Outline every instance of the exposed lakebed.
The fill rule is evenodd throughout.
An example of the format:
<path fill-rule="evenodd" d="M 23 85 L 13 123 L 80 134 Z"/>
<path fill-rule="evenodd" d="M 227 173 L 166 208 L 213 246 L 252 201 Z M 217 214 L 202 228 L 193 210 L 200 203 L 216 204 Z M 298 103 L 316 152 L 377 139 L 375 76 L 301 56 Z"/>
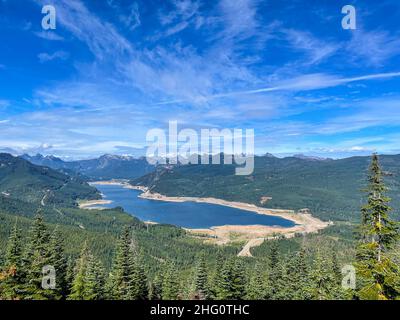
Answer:
<path fill-rule="evenodd" d="M 159 223 L 171 224 L 187 228 L 199 229 L 225 225 L 257 225 L 287 227 L 292 227 L 296 224 L 294 222 L 280 217 L 260 214 L 249 211 L 216 204 L 202 203 L 189 201 L 185 202 L 174 202 L 153 200 L 139 197 L 142 191 L 133 189 L 125 188 L 121 185 L 107 184 L 92 184 L 103 194 L 103 198 L 112 202 L 99 205 L 95 207 L 110 208 L 118 206 L 122 207 L 127 212 L 135 216 L 144 221 L 151 221 Z"/>

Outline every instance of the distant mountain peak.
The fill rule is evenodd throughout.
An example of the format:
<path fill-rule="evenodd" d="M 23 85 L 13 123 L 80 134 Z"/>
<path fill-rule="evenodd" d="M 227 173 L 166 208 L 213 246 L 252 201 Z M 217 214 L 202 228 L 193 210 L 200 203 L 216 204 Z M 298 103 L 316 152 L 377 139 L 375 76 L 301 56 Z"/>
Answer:
<path fill-rule="evenodd" d="M 329 158 L 320 157 L 316 156 L 309 156 L 302 154 L 296 154 L 292 156 L 295 158 L 306 160 L 319 161 L 322 161 L 329 160 Z"/>
<path fill-rule="evenodd" d="M 117 155 L 109 154 L 105 154 L 101 156 L 100 155 L 99 159 L 116 160 L 131 160 L 135 159 L 135 158 L 129 155 Z"/>
<path fill-rule="evenodd" d="M 264 154 L 265 157 L 270 158 L 275 158 L 277 157 L 272 154 L 273 153 L 268 153 L 268 152 Z"/>

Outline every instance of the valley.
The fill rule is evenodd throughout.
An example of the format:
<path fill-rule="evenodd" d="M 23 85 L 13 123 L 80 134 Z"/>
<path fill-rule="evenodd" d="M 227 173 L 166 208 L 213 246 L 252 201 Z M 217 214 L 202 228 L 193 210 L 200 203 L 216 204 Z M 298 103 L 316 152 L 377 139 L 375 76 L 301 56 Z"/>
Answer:
<path fill-rule="evenodd" d="M 255 243 L 262 244 L 261 239 L 268 239 L 280 236 L 289 238 L 299 234 L 315 233 L 329 226 L 333 222 L 324 222 L 307 213 L 297 212 L 290 210 L 268 209 L 245 203 L 233 202 L 212 198 L 180 197 L 168 197 L 148 191 L 144 186 L 132 186 L 125 181 L 112 180 L 110 181 L 92 182 L 91 185 L 97 187 L 103 196 L 102 200 L 80 202 L 80 208 L 94 208 L 122 206 L 127 212 L 134 213 L 141 219 L 147 222 L 167 222 L 174 223 L 197 236 L 207 237 L 206 242 L 222 245 L 232 242 L 240 243 L 247 242 L 251 243 L 253 248 Z M 168 220 L 168 215 L 174 215 L 181 210 L 180 203 L 193 203 L 189 208 L 184 208 L 186 216 L 200 216 L 200 219 L 211 225 L 207 229 L 200 225 L 194 228 L 190 228 L 184 223 L 192 223 L 181 216 L 176 220 Z M 243 210 L 242 225 L 235 225 L 234 220 L 227 218 L 225 212 L 210 210 L 211 206 L 199 207 L 195 203 L 201 203 Z M 279 217 L 293 222 L 295 225 L 278 226 L 279 220 L 265 221 L 271 225 L 251 222 L 255 219 L 249 214 L 251 212 L 269 217 Z M 169 203 L 168 206 L 159 206 L 153 201 L 163 201 Z M 161 217 L 148 214 L 153 211 L 160 213 Z M 140 199 L 154 200 L 146 202 L 147 206 L 141 203 Z M 129 189 L 138 189 L 141 193 L 129 191 Z M 237 212 L 227 213 L 234 216 Z M 226 220 L 217 215 L 222 214 Z M 230 219 L 233 223 L 228 223 Z"/>
<path fill-rule="evenodd" d="M 354 262 L 354 235 L 357 225 L 351 215 L 347 217 L 333 212 L 327 215 L 325 211 L 313 211 L 304 207 L 273 208 L 273 188 L 266 187 L 261 194 L 253 184 L 258 178 L 244 180 L 246 192 L 226 194 L 232 168 L 213 166 L 208 169 L 202 166 L 160 166 L 152 173 L 137 179 L 117 179 L 97 181 L 58 169 L 34 165 L 23 159 L 1 153 L 0 180 L 0 222 L 0 265 L 4 255 L 8 236 L 16 223 L 24 234 L 23 241 L 29 243 L 31 231 L 39 216 L 44 217 L 48 230 L 59 230 L 65 242 L 65 254 L 71 262 L 78 259 L 83 243 L 87 243 L 106 270 L 112 270 L 121 232 L 127 228 L 131 230 L 135 245 L 140 248 L 142 267 L 151 286 L 160 286 L 157 279 L 170 272 L 171 264 L 178 272 L 175 286 L 180 297 L 189 298 L 191 294 L 191 282 L 197 271 L 200 256 L 203 256 L 207 270 L 210 299 L 220 299 L 226 297 L 215 278 L 222 267 L 231 272 L 240 265 L 242 277 L 248 281 L 250 287 L 243 285 L 243 291 L 236 297 L 291 299 L 293 292 L 287 290 L 286 270 L 281 276 L 282 286 L 274 286 L 278 293 L 256 294 L 251 293 L 252 283 L 262 281 L 264 288 L 272 288 L 267 280 L 273 270 L 268 265 L 276 253 L 282 266 L 289 268 L 302 251 L 308 267 L 307 276 L 312 277 L 311 268 L 322 268 L 328 273 L 333 272 L 333 263 L 338 266 Z M 297 167 L 312 168 L 328 164 L 324 160 L 281 159 L 273 161 L 293 164 Z M 390 162 L 383 156 L 386 179 L 393 190 L 397 182 L 397 162 Z M 195 182 L 192 189 L 186 189 L 185 182 L 179 178 L 183 170 Z M 219 195 L 212 181 L 212 175 L 218 176 L 223 182 Z M 329 174 L 324 178 L 335 180 L 343 169 L 340 161 L 334 176 Z M 308 296 L 304 286 L 313 286 L 314 280 L 310 280 L 299 289 L 304 298 Z M 346 297 L 333 281 L 336 297 Z M 259 176 L 263 169 L 257 159 L 255 175 Z M 311 175 L 300 175 L 300 180 L 308 180 L 315 185 Z M 316 197 L 311 200 L 321 206 L 325 198 Z M 208 189 L 200 191 L 204 181 L 207 181 Z M 171 185 L 165 194 L 161 192 L 167 184 Z M 255 280 L 263 273 L 264 280 Z M 263 196 L 251 197 L 252 192 Z M 339 199 L 331 198 L 335 204 Z M 264 265 L 261 273 L 257 270 Z M 319 257 L 325 257 L 322 263 Z M 288 186 L 283 182 L 282 187 Z"/>

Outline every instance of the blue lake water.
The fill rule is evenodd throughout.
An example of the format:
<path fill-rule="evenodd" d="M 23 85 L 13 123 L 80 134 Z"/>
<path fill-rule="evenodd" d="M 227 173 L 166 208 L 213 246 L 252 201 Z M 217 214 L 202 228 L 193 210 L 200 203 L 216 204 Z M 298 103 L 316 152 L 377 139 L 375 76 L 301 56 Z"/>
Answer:
<path fill-rule="evenodd" d="M 137 217 L 142 220 L 175 225 L 188 228 L 208 228 L 213 226 L 230 225 L 259 225 L 289 227 L 294 226 L 294 222 L 278 217 L 258 214 L 253 212 L 229 207 L 220 205 L 194 202 L 171 202 L 146 199 L 138 197 L 142 191 L 124 188 L 119 185 L 104 185 L 96 184 L 95 187 L 103 194 L 104 199 L 114 201 L 111 203 L 95 207 L 103 207 L 112 208 L 118 206 L 122 207 L 127 212 Z"/>

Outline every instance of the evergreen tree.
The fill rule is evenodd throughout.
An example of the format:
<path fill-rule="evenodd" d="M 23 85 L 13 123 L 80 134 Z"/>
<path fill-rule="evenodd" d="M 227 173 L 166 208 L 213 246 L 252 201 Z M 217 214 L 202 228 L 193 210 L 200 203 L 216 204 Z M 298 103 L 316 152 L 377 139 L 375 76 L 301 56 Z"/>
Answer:
<path fill-rule="evenodd" d="M 0 297 L 9 300 L 18 299 L 22 298 L 21 291 L 22 286 L 24 281 L 23 272 L 22 249 L 21 231 L 18 227 L 16 222 L 11 232 L 6 250 L 4 267 L 0 273 Z"/>
<path fill-rule="evenodd" d="M 127 300 L 140 299 L 146 299 L 148 294 L 147 279 L 139 254 L 137 253 L 136 246 L 133 245 L 134 242 L 132 238 L 130 229 L 126 227 L 123 231 L 121 236 L 117 243 L 116 251 L 113 268 L 111 274 L 111 296 L 115 299 Z"/>
<path fill-rule="evenodd" d="M 163 276 L 162 291 L 162 299 L 165 300 L 174 300 L 178 299 L 179 289 L 177 278 L 176 270 L 173 263 L 168 263 L 166 267 L 165 272 Z"/>
<path fill-rule="evenodd" d="M 66 298 L 68 291 L 68 285 L 66 276 L 67 270 L 67 264 L 66 259 L 64 253 L 64 249 L 63 238 L 59 232 L 57 227 L 53 232 L 50 237 L 49 250 L 49 264 L 55 267 L 56 275 L 56 290 L 57 294 L 61 297 Z"/>
<path fill-rule="evenodd" d="M 387 189 L 384 184 L 377 154 L 373 154 L 369 172 L 367 193 L 368 197 L 367 204 L 362 207 L 361 212 L 362 216 L 360 230 L 360 238 L 356 256 L 357 260 L 356 267 L 358 283 L 358 296 L 362 299 L 395 299 L 400 297 L 400 280 L 399 276 L 400 272 L 399 267 L 393 261 L 390 255 L 390 251 L 394 246 L 398 240 L 399 234 L 398 224 L 391 220 L 389 216 L 391 209 L 389 205 L 390 198 L 385 195 Z"/>
<path fill-rule="evenodd" d="M 268 269 L 268 281 L 271 286 L 271 299 L 280 299 L 280 293 L 283 280 L 284 276 L 285 269 L 284 271 L 283 261 L 280 260 L 277 241 L 273 240 L 270 247 Z"/>
<path fill-rule="evenodd" d="M 216 287 L 215 289 L 216 299 L 221 300 L 231 299 L 232 295 L 232 275 L 233 263 L 232 259 L 228 259 L 220 268 L 220 272 L 219 270 L 216 281 Z"/>
<path fill-rule="evenodd" d="M 125 300 L 129 299 L 129 291 L 132 286 L 132 280 L 131 278 L 133 266 L 132 264 L 131 251 L 129 246 L 130 242 L 130 232 L 129 228 L 125 228 L 122 233 L 117 243 L 115 256 L 113 268 L 111 272 L 111 286 L 112 284 L 111 292 L 113 299 Z"/>
<path fill-rule="evenodd" d="M 217 294 L 216 298 L 223 300 L 230 300 L 243 299 L 245 296 L 245 289 L 246 287 L 244 270 L 242 260 L 235 258 L 233 258 L 226 261 L 223 266 L 221 271 L 220 276 L 218 283 L 216 292 Z"/>
<path fill-rule="evenodd" d="M 311 298 L 309 287 L 310 283 L 309 274 L 309 268 L 306 259 L 306 252 L 303 247 L 301 250 L 292 256 L 290 258 L 287 265 L 287 272 L 288 282 L 287 289 L 290 293 L 290 299 L 299 300 L 307 300 Z"/>
<path fill-rule="evenodd" d="M 271 283 L 272 288 L 272 292 L 271 297 L 276 300 L 283 300 L 292 299 L 293 292 L 289 292 L 289 283 L 291 283 L 291 279 L 289 278 L 288 271 L 288 261 L 282 258 L 280 258 L 277 265 L 273 271 L 274 275 L 275 282 Z"/>
<path fill-rule="evenodd" d="M 104 286 L 105 288 L 105 280 L 104 269 L 99 260 L 94 257 L 93 255 L 89 255 L 88 258 L 86 273 L 85 279 L 86 279 L 83 290 L 83 296 L 84 300 L 99 300 L 104 299 L 105 295 Z"/>
<path fill-rule="evenodd" d="M 323 257 L 318 253 L 317 253 L 313 267 L 313 268 L 310 274 L 310 291 L 312 299 L 317 300 L 329 300 L 334 299 L 336 290 L 336 281 L 333 273 L 329 265 Z"/>
<path fill-rule="evenodd" d="M 251 273 L 248 285 L 246 289 L 246 298 L 252 300 L 262 300 L 267 299 L 270 297 L 269 286 L 263 273 L 261 265 L 257 263 L 254 268 L 253 272 Z"/>
<path fill-rule="evenodd" d="M 200 300 L 204 300 L 208 298 L 208 290 L 207 286 L 208 282 L 207 271 L 205 261 L 204 253 L 202 253 L 199 258 L 196 269 L 195 280 L 195 294 L 196 298 Z"/>
<path fill-rule="evenodd" d="M 76 265 L 74 271 L 75 275 L 72 283 L 70 296 L 69 294 L 68 299 L 73 300 L 84 300 L 85 298 L 86 291 L 85 289 L 87 272 L 89 260 L 91 255 L 88 247 L 87 242 L 85 242 L 83 248 L 79 257 L 77 260 Z"/>
<path fill-rule="evenodd" d="M 210 285 L 209 294 L 209 298 L 212 299 L 218 299 L 218 292 L 220 288 L 221 283 L 220 282 L 222 278 L 222 272 L 224 264 L 224 258 L 222 254 L 220 249 L 218 249 L 215 261 L 215 263 L 213 271 L 210 277 L 209 278 Z"/>
<path fill-rule="evenodd" d="M 149 299 L 152 300 L 161 300 L 162 298 L 162 288 L 163 278 L 161 274 L 159 273 L 157 273 L 154 278 L 152 282 L 150 283 L 149 294 Z"/>
<path fill-rule="evenodd" d="M 48 299 L 60 298 L 55 291 L 51 289 L 44 289 L 42 286 L 42 281 L 44 276 L 43 269 L 46 266 L 51 266 L 49 246 L 50 246 L 50 236 L 41 214 L 39 213 L 35 218 L 33 225 L 30 231 L 30 237 L 27 250 L 24 259 L 24 268 L 26 272 L 25 289 L 27 299 L 33 299 L 37 300 Z"/>
<path fill-rule="evenodd" d="M 66 296 L 68 296 L 70 295 L 73 282 L 75 274 L 74 272 L 75 266 L 74 259 L 73 261 L 72 257 L 68 257 L 67 261 L 66 274 Z"/>
<path fill-rule="evenodd" d="M 142 255 L 140 254 L 134 254 L 133 258 L 133 262 L 132 264 L 133 268 L 131 277 L 132 279 L 132 284 L 130 298 L 133 300 L 144 300 L 148 298 L 148 288 L 147 277 L 144 269 Z"/>
<path fill-rule="evenodd" d="M 242 259 L 236 257 L 233 267 L 231 275 L 232 275 L 232 298 L 236 300 L 243 299 L 245 296 L 246 290 L 245 292 L 246 284 L 245 271 Z"/>
<path fill-rule="evenodd" d="M 336 249 L 332 249 L 331 261 L 333 276 L 334 274 L 335 281 L 338 286 L 341 285 L 342 278 L 341 269 L 338 261 Z"/>

